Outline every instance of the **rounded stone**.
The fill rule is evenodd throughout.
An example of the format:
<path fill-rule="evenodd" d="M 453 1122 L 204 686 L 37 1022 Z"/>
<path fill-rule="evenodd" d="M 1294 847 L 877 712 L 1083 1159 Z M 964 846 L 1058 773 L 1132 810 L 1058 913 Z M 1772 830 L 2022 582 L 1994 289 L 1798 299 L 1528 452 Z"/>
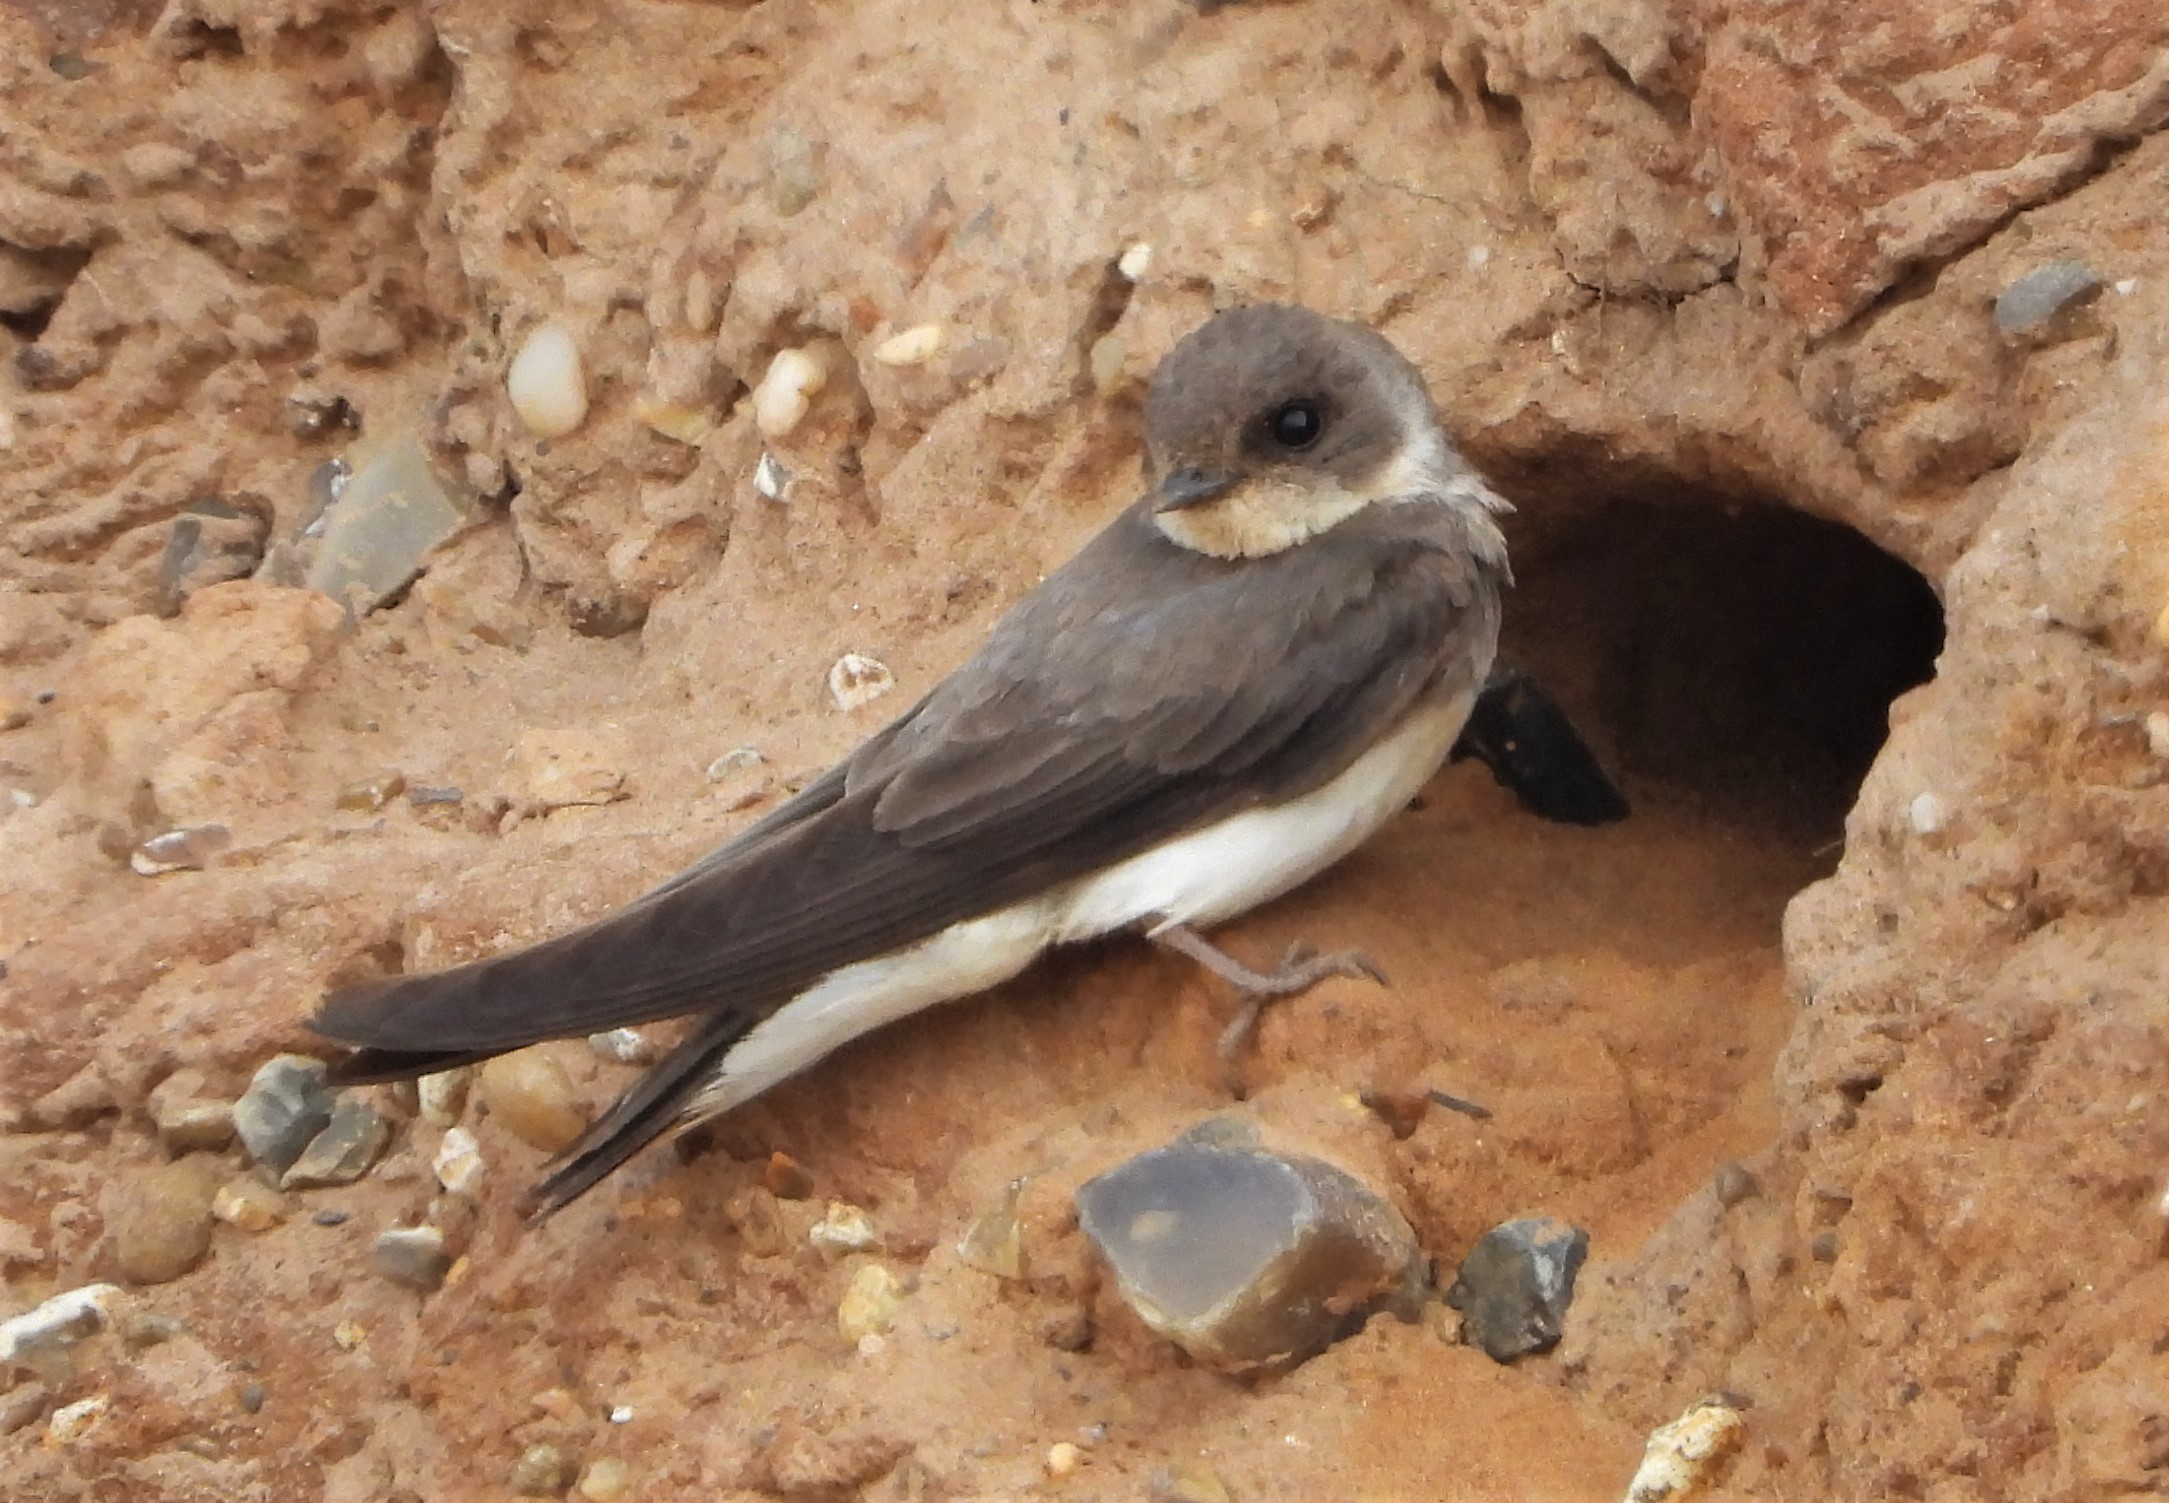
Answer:
<path fill-rule="evenodd" d="M 553 1154 L 573 1144 L 588 1127 L 588 1117 L 575 1092 L 566 1068 L 545 1045 L 494 1058 L 480 1067 L 478 1084 L 481 1096 L 492 1116 L 522 1141 Z"/>
<path fill-rule="evenodd" d="M 123 1183 L 111 1215 L 111 1242 L 119 1273 L 129 1282 L 141 1285 L 169 1282 L 192 1270 L 210 1250 L 213 1226 L 213 1203 L 220 1184 L 220 1164 L 208 1156 L 195 1156 L 141 1172 Z"/>

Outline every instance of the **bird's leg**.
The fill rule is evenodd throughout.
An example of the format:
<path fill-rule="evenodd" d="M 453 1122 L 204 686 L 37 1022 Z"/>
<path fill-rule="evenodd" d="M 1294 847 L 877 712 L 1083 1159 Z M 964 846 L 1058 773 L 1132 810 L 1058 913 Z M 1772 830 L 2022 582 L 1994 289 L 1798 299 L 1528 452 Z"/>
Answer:
<path fill-rule="evenodd" d="M 1232 1095 L 1244 1095 L 1234 1071 L 1234 1061 L 1253 1033 L 1262 1010 L 1270 1002 L 1302 994 L 1332 977 L 1366 978 L 1385 986 L 1388 982 L 1384 972 L 1364 951 L 1348 950 L 1319 954 L 1300 941 L 1292 944 L 1275 970 L 1260 973 L 1242 964 L 1186 924 L 1177 923 L 1151 933 L 1152 940 L 1195 961 L 1237 989 L 1243 1005 L 1222 1033 L 1216 1048 Z"/>

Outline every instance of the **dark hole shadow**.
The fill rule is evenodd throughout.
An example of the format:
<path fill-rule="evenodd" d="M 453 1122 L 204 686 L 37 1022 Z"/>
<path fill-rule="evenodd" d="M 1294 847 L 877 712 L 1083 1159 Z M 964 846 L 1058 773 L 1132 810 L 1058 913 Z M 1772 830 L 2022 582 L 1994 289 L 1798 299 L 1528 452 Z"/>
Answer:
<path fill-rule="evenodd" d="M 1689 799 L 1720 815 L 1756 822 L 1832 850 L 1863 777 L 1886 737 L 1890 701 L 1931 677 L 1944 638 L 1941 605 L 1921 575 L 1847 528 L 1775 505 L 1704 497 L 1625 498 L 1602 504 L 1576 525 L 1553 530 L 1516 563 L 1522 583 L 1509 597 L 1503 654 L 1535 673 L 1568 707 L 1626 780 L 1630 795 Z"/>

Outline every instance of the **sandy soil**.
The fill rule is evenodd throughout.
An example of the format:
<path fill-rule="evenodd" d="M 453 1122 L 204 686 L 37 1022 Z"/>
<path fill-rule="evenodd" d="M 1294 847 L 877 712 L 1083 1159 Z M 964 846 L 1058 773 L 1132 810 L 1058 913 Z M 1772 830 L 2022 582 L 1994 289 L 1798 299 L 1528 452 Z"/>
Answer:
<path fill-rule="evenodd" d="M 1203 1460 L 1233 1499 L 1616 1498 L 1650 1427 L 1721 1391 L 1747 1422 L 1714 1496 L 2121 1499 L 2169 1483 L 2161 1079 L 2169 1047 L 2169 640 L 2168 25 L 2153 6 L 2038 5 L 2016 20 L 1918 0 L 1872 35 L 1810 0 L 1725 16 L 1681 6 L 1006 5 L 972 17 L 915 1 L 733 4 L 182 4 L 0 8 L 0 694 L 0 1055 L 0 1316 L 118 1270 L 116 1243 L 164 1161 L 149 1095 L 183 1069 L 231 1100 L 333 980 L 496 950 L 598 914 L 727 837 L 926 688 L 1132 492 L 1139 385 L 1175 337 L 1226 302 L 1288 297 L 1380 325 L 1422 365 L 1466 450 L 1519 503 L 1508 649 L 1562 696 L 1625 780 L 1635 817 L 1594 832 L 1537 823 L 1472 764 L 1453 768 L 1357 858 L 1222 936 L 1261 960 L 1297 938 L 1370 950 L 1393 985 L 1333 984 L 1269 1014 L 1233 1105 L 1212 1051 L 1232 1001 L 1210 980 L 1133 942 L 1067 953 L 994 995 L 905 1023 L 535 1227 L 514 1204 L 543 1156 L 470 1107 L 489 1173 L 473 1201 L 437 1193 L 434 1127 L 388 1089 L 392 1150 L 359 1184 L 302 1192 L 268 1231 L 221 1225 L 187 1273 L 131 1289 L 64 1379 L 0 1372 L 0 1492 L 27 1498 L 502 1498 L 530 1447 L 558 1446 L 583 1497 L 621 1460 L 634 1499 L 1149 1497 L 1154 1473 Z M 1386 1190 L 1444 1268 L 1500 1219 L 1551 1213 L 1589 1228 L 1593 1254 L 1560 1352 L 1506 1369 L 1456 1342 L 1452 1312 L 1371 1328 L 1285 1376 L 1240 1382 L 1190 1367 L 1107 1290 L 1069 1210 L 1085 1177 L 1226 1109 Z M 173 599 L 160 567 L 185 509 L 212 499 L 284 537 L 325 459 L 409 432 L 478 516 L 404 597 L 355 623 L 307 592 L 239 579 Z M 591 373 L 588 422 L 550 442 L 521 430 L 502 391 L 510 352 L 544 318 L 575 330 Z M 818 338 L 838 367 L 802 427 L 764 443 L 745 399 L 776 350 Z M 619 802 L 537 812 L 518 746 L 543 731 L 626 774 Z M 447 1288 L 419 1295 L 370 1270 L 375 1234 L 428 1216 L 465 1255 Z M 1020 1176 L 1028 1277 L 1006 1282 L 964 1265 L 956 1241 Z M 2055 258 L 2084 262 L 2102 285 L 2038 326 L 1999 328 L 1995 297 Z M 853 1270 L 874 1258 L 910 1290 L 884 1345 L 855 1350 L 835 1320 Z M 144 878 L 125 859 L 146 835 L 214 819 L 235 843 L 209 870 Z M 1436 1110 L 1399 1139 L 1356 1096 L 1422 1085 L 1483 1101 L 1487 1122 Z M 341 789 L 383 771 L 463 792 L 461 810 L 339 808 Z M 894 669 L 894 697 L 841 713 L 823 676 L 849 650 Z M 832 1200 L 866 1208 L 881 1245 L 830 1260 L 805 1235 Z M 628 1077 L 575 1042 L 558 1050 L 590 1108 Z M 888 335 L 934 322 L 943 353 L 906 369 L 871 358 Z M 704 771 L 742 744 L 765 755 L 765 793 Z M 106 1418 L 72 1441 L 49 1429 L 59 1405 L 105 1396 Z M 778 1200 L 763 1175 L 778 1150 L 811 1175 L 811 1197 Z M 753 485 L 765 449 L 796 477 L 780 503 Z M 336 396 L 362 428 L 310 422 Z"/>

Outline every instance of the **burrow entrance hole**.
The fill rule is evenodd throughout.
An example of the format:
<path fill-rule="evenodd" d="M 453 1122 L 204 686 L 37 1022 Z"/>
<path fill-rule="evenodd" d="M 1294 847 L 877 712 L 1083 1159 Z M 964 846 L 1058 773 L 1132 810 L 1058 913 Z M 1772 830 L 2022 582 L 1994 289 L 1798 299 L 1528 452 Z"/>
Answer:
<path fill-rule="evenodd" d="M 1517 585 L 1508 598 L 1501 656 L 1532 673 L 1564 704 L 1636 801 L 1687 799 L 1722 819 L 1755 825 L 1835 859 L 1846 813 L 1887 734 L 1889 705 L 1899 694 L 1931 678 L 1944 633 L 1941 604 L 1920 574 L 1848 528 L 1770 502 L 1677 493 L 1618 495 L 1516 542 Z"/>

